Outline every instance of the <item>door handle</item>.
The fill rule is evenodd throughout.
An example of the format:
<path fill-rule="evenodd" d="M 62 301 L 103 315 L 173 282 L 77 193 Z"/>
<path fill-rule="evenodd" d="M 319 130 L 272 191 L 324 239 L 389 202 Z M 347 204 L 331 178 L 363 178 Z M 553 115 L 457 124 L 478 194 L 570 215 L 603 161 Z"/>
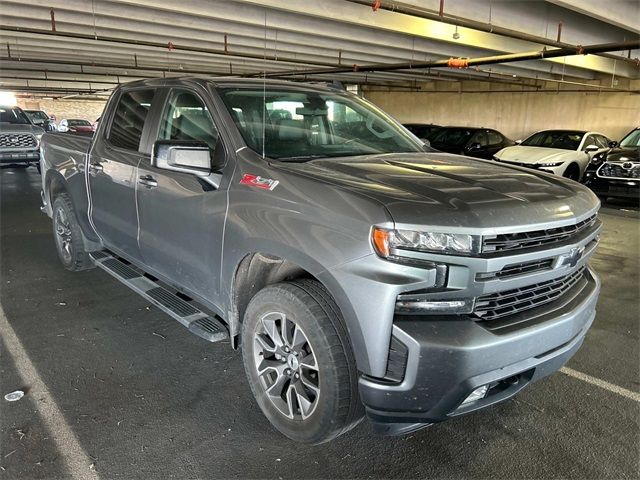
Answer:
<path fill-rule="evenodd" d="M 146 175 L 139 177 L 138 183 L 147 187 L 148 188 L 152 188 L 157 187 L 158 183 L 157 180 L 150 175 Z"/>
<path fill-rule="evenodd" d="M 99 172 L 101 172 L 105 169 L 104 168 L 100 163 L 90 163 L 89 166 L 89 172 L 91 175 L 95 175 Z"/>

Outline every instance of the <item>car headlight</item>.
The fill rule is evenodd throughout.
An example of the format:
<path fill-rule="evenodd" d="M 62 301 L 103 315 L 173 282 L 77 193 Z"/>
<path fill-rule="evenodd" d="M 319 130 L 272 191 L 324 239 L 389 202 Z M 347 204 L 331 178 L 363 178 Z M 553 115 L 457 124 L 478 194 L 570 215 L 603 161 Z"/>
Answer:
<path fill-rule="evenodd" d="M 546 163 L 538 163 L 537 165 L 540 167 L 545 167 L 550 168 L 557 167 L 563 164 L 565 162 L 548 162 Z"/>
<path fill-rule="evenodd" d="M 41 134 L 35 134 L 35 136 L 38 142 L 40 142 L 43 135 L 43 133 L 39 133 Z"/>
<path fill-rule="evenodd" d="M 403 255 L 395 250 L 406 250 L 436 253 L 457 254 L 467 255 L 480 252 L 480 237 L 465 234 L 407 230 L 401 229 L 387 229 L 379 227 L 373 227 L 371 235 L 371 240 L 377 254 L 384 258 Z"/>

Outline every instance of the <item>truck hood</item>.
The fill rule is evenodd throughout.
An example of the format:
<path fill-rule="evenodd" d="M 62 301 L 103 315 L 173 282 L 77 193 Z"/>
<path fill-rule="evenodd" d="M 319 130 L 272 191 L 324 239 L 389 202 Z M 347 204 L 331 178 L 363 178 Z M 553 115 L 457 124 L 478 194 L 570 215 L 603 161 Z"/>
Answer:
<path fill-rule="evenodd" d="M 31 133 L 35 135 L 44 133 L 44 130 L 42 128 L 35 125 L 27 124 L 15 124 L 0 122 L 0 133 Z"/>
<path fill-rule="evenodd" d="M 576 218 L 581 219 L 594 212 L 599 207 L 599 200 L 589 189 L 577 183 L 550 174 L 457 155 L 438 153 L 408 153 L 375 155 L 317 160 L 304 163 L 279 163 L 271 165 L 277 169 L 312 177 L 316 180 L 329 183 L 373 198 L 385 206 L 396 224 L 438 226 L 480 230 L 478 234 L 510 230 L 520 225 L 548 227 L 549 223 L 562 222 Z M 316 192 L 315 198 L 321 198 L 321 192 Z"/>
<path fill-rule="evenodd" d="M 577 152 L 572 150 L 525 146 L 511 146 L 504 149 L 497 153 L 495 157 L 502 161 L 511 162 L 520 164 L 531 165 L 542 163 L 562 162 L 575 157 Z"/>

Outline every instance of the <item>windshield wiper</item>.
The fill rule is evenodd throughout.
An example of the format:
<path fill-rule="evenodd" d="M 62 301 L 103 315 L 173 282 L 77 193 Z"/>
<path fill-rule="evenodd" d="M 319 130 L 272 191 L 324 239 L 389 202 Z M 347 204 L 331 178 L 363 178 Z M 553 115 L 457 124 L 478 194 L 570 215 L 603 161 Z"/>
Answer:
<path fill-rule="evenodd" d="M 327 156 L 325 155 L 313 154 L 315 155 L 303 155 L 297 156 L 285 157 L 275 158 L 279 161 L 286 161 L 286 162 L 290 161 L 294 162 L 299 161 L 307 161 L 320 158 L 327 158 Z"/>

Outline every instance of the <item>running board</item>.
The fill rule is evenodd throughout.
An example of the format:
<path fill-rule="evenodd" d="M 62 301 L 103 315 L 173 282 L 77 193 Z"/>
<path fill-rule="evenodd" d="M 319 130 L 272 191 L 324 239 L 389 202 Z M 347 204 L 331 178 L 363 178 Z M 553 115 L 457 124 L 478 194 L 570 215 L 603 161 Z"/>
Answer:
<path fill-rule="evenodd" d="M 227 329 L 219 319 L 200 310 L 196 306 L 161 286 L 138 270 L 116 257 L 104 251 L 90 253 L 91 258 L 96 265 L 136 292 L 148 301 L 189 329 L 190 332 L 210 342 L 217 342 L 230 338 Z"/>

